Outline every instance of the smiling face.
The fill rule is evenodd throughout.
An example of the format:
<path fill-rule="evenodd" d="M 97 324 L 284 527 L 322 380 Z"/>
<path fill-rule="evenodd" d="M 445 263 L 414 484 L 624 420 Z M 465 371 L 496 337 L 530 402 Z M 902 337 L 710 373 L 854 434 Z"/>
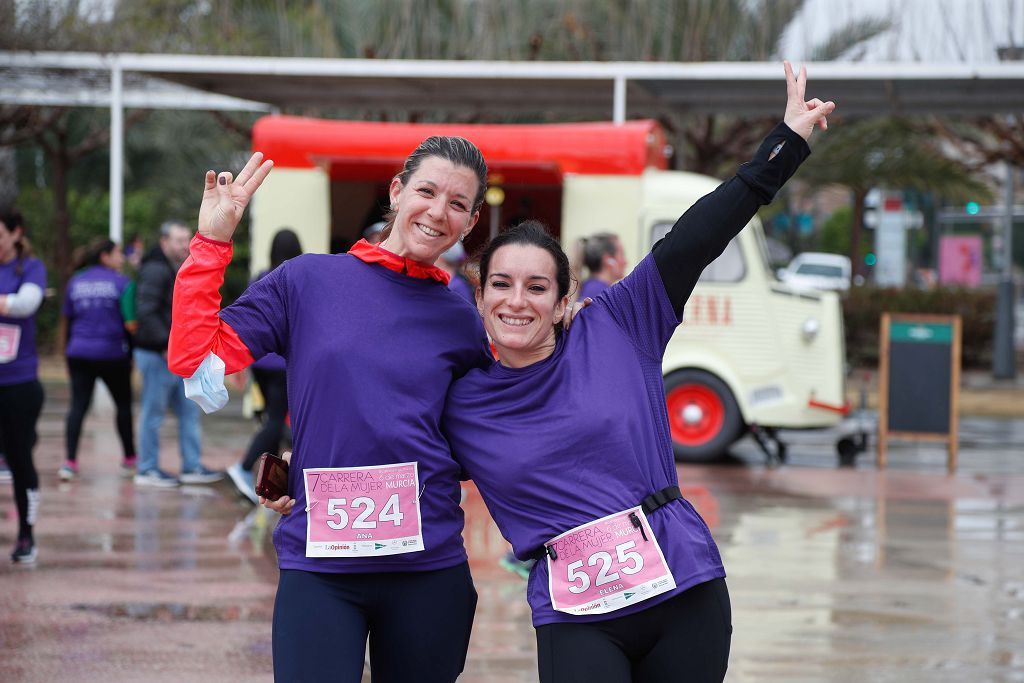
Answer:
<path fill-rule="evenodd" d="M 512 367 L 523 367 L 547 358 L 555 349 L 555 324 L 560 322 L 568 302 L 568 296 L 559 296 L 555 259 L 545 249 L 529 244 L 510 244 L 497 249 L 491 257 L 487 278 L 477 293 L 477 303 L 487 332 L 498 351 L 502 364 Z"/>
<path fill-rule="evenodd" d="M 398 178 L 393 179 L 390 188 L 390 199 L 395 212 L 395 218 L 389 237 L 380 246 L 398 255 L 432 265 L 439 256 L 461 238 L 469 234 L 479 217 L 479 212 L 473 210 L 473 203 L 479 189 L 479 181 L 472 170 L 439 157 L 424 158 L 407 183 L 403 184 Z"/>

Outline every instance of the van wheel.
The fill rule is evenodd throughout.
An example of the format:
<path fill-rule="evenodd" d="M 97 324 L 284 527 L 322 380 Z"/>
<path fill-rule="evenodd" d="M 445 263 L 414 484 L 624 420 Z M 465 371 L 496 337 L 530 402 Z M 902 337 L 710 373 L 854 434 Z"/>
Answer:
<path fill-rule="evenodd" d="M 717 377 L 707 372 L 693 369 L 687 369 L 670 374 L 664 380 L 668 417 L 676 460 L 680 462 L 703 462 L 718 458 L 741 435 L 742 421 L 739 409 L 729 387 Z"/>

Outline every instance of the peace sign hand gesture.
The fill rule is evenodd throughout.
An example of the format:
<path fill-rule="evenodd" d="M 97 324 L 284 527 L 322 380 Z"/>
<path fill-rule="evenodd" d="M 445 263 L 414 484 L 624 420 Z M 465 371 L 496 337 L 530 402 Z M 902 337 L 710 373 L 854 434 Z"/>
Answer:
<path fill-rule="evenodd" d="M 823 101 L 817 98 L 805 101 L 805 93 L 807 76 L 805 67 L 801 67 L 799 75 L 795 76 L 790 62 L 784 60 L 784 66 L 787 83 L 787 104 L 785 112 L 784 121 L 792 130 L 808 140 L 815 126 L 819 125 L 822 130 L 827 130 L 827 117 L 835 108 L 835 103 L 831 101 Z"/>
<path fill-rule="evenodd" d="M 232 174 L 224 171 L 218 175 L 212 170 L 206 172 L 204 191 L 198 219 L 198 232 L 205 237 L 215 240 L 226 242 L 231 241 L 234 232 L 252 196 L 272 169 L 274 163 L 270 160 L 264 161 L 262 153 L 256 152 L 251 157 L 236 179 L 232 180 Z"/>

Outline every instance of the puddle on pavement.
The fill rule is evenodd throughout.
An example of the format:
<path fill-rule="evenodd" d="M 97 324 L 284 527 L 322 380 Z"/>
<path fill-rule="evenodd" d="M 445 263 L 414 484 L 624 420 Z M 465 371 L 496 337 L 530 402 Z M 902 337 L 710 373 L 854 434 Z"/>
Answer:
<path fill-rule="evenodd" d="M 254 620 L 269 620 L 271 616 L 271 608 L 257 608 L 234 605 L 201 605 L 178 603 L 123 602 L 98 605 L 80 604 L 72 605 L 73 610 L 97 614 L 113 618 L 141 621 L 150 621 L 171 622 L 175 621 L 196 622 L 230 622 Z"/>

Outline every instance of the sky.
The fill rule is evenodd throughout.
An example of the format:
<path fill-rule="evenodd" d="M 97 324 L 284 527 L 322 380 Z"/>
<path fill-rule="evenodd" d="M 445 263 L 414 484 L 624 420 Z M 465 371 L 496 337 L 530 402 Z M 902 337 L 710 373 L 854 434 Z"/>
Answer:
<path fill-rule="evenodd" d="M 862 59 L 866 61 L 909 61 L 979 63 L 999 61 L 994 48 L 1006 45 L 1024 46 L 1024 0 L 808 0 L 801 14 L 790 26 L 783 39 L 783 55 L 792 60 L 800 60 L 835 29 L 853 20 L 869 17 L 891 17 L 894 25 L 891 30 L 868 43 Z"/>

